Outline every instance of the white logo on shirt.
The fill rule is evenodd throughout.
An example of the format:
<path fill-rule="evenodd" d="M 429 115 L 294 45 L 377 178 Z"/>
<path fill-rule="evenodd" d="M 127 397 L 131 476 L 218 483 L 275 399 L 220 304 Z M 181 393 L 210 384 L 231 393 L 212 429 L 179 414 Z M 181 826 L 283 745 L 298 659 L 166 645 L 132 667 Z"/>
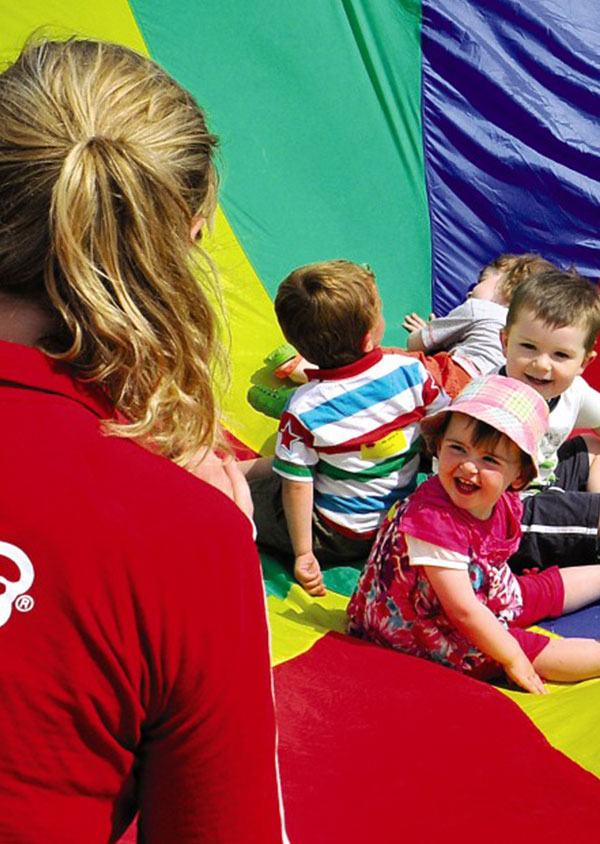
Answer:
<path fill-rule="evenodd" d="M 4 625 L 10 617 L 13 603 L 22 596 L 28 599 L 24 603 L 29 610 L 33 607 L 33 599 L 29 596 L 23 596 L 31 586 L 34 579 L 34 569 L 29 557 L 18 547 L 10 543 L 0 541 L 0 555 L 9 559 L 18 567 L 20 574 L 19 580 L 13 582 L 0 575 L 0 584 L 4 586 L 4 590 L 0 595 L 0 627 Z M 23 612 L 23 599 L 19 599 L 19 609 Z"/>

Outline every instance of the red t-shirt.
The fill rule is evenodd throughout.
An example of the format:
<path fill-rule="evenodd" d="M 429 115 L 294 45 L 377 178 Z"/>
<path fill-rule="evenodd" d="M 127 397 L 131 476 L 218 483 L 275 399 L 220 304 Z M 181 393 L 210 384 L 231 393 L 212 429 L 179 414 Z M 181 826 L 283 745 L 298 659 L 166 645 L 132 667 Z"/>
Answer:
<path fill-rule="evenodd" d="M 102 434 L 100 420 L 113 412 L 101 393 L 73 379 L 66 368 L 31 348 L 0 342 L 0 650 L 2 662 L 0 673 L 0 840 L 5 844 L 101 844 L 118 839 L 137 809 L 140 813 L 139 825 L 144 842 L 283 842 L 276 773 L 274 712 L 269 665 L 267 627 L 259 564 L 248 521 L 225 496 L 166 460 L 125 439 Z"/>

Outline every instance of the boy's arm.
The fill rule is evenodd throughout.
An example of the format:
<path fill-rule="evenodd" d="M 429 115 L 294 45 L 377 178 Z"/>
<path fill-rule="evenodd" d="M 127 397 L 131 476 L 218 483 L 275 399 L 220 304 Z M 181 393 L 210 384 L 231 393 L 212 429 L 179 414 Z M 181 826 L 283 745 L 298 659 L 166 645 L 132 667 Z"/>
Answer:
<path fill-rule="evenodd" d="M 453 309 L 445 316 L 431 319 L 420 329 L 418 338 L 411 342 L 420 342 L 421 346 L 413 348 L 407 341 L 407 350 L 412 351 L 423 351 L 430 353 L 441 350 L 450 350 L 463 341 L 472 329 L 475 318 L 472 311 L 473 307 L 472 302 L 468 301 Z"/>
<path fill-rule="evenodd" d="M 406 349 L 409 351 L 425 351 L 426 349 L 422 337 L 422 329 L 414 329 L 409 335 L 406 342 Z"/>
<path fill-rule="evenodd" d="M 326 594 L 319 563 L 313 552 L 312 534 L 313 490 L 313 483 L 294 481 L 282 477 L 282 501 L 295 559 L 295 570 L 296 576 L 301 573 L 300 579 L 303 586 L 309 594 L 319 596 Z"/>
<path fill-rule="evenodd" d="M 464 569 L 452 569 L 434 566 L 424 566 L 425 572 L 448 618 L 467 639 L 484 653 L 501 664 L 509 677 L 516 683 L 527 691 L 539 694 L 547 693 L 545 687 L 515 638 L 506 630 L 490 610 L 478 600 L 472 588 L 468 571 Z"/>
<path fill-rule="evenodd" d="M 313 482 L 300 482 L 282 478 L 282 502 L 295 557 L 312 552 L 312 520 L 313 498 Z"/>
<path fill-rule="evenodd" d="M 409 334 L 406 343 L 406 347 L 408 351 L 426 351 L 421 330 L 427 325 L 427 322 L 415 312 L 412 313 L 406 314 L 402 325 Z M 429 324 L 436 319 L 435 313 L 430 313 L 428 320 Z"/>

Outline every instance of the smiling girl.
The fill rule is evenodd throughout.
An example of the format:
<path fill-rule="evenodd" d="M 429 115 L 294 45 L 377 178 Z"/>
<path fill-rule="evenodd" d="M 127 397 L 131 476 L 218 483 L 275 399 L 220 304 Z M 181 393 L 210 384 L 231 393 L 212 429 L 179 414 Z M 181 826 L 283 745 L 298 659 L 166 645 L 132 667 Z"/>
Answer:
<path fill-rule="evenodd" d="M 561 570 L 556 567 L 517 578 L 505 562 L 519 544 L 521 504 L 517 491 L 535 476 L 537 447 L 548 423 L 547 405 L 533 389 L 514 379 L 493 375 L 471 382 L 448 408 L 421 423 L 431 451 L 438 456 L 438 475 L 423 483 L 411 497 L 391 511 L 381 528 L 371 554 L 348 607 L 349 633 L 416 656 L 427 658 L 484 680 L 505 675 L 528 692 L 545 693 L 543 679 L 570 682 L 600 675 L 600 642 L 588 639 L 553 639 L 524 629 L 537 621 L 571 611 L 600 598 L 600 566 L 582 566 Z"/>

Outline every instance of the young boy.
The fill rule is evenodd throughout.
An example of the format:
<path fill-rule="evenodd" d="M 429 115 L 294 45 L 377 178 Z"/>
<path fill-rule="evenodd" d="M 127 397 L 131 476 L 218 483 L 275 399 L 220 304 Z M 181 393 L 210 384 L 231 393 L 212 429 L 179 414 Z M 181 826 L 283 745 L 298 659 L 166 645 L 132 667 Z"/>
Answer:
<path fill-rule="evenodd" d="M 466 301 L 453 309 L 445 317 L 437 318 L 432 316 L 427 323 L 415 313 L 407 314 L 403 326 L 410 332 L 407 341 L 407 349 L 412 352 L 426 352 L 425 364 L 438 383 L 442 384 L 449 395 L 455 397 L 471 379 L 497 370 L 505 362 L 500 339 L 500 331 L 505 325 L 508 308 L 515 290 L 522 282 L 533 274 L 543 270 L 556 269 L 553 265 L 538 254 L 526 253 L 521 255 L 503 254 L 484 267 L 479 275 L 478 282 L 469 293 Z"/>
<path fill-rule="evenodd" d="M 600 326 L 600 298 L 597 289 L 586 279 L 575 273 L 554 269 L 536 274 L 519 286 L 513 295 L 502 340 L 507 365 L 500 372 L 533 386 L 549 404 L 550 422 L 548 431 L 543 439 L 538 462 L 540 468 L 539 475 L 524 492 L 523 537 L 518 551 L 510 560 L 511 567 L 518 572 L 532 566 L 567 566 L 598 562 L 598 531 L 600 519 L 600 440 L 596 435 L 600 435 L 600 395 L 580 375 L 597 354 L 593 348 Z M 593 429 L 594 433 L 567 439 L 575 427 Z"/>
<path fill-rule="evenodd" d="M 367 558 L 377 527 L 392 504 L 415 489 L 420 457 L 419 419 L 446 406 L 448 399 L 417 359 L 401 354 L 384 354 L 379 346 L 385 327 L 373 272 L 367 268 L 342 260 L 317 263 L 296 269 L 281 283 L 274 306 L 285 338 L 316 368 L 307 370 L 308 382 L 294 391 L 280 419 L 273 476 L 251 483 L 259 544 L 294 556 L 294 574 L 306 591 L 314 595 L 326 594 L 319 561 L 340 563 Z"/>

